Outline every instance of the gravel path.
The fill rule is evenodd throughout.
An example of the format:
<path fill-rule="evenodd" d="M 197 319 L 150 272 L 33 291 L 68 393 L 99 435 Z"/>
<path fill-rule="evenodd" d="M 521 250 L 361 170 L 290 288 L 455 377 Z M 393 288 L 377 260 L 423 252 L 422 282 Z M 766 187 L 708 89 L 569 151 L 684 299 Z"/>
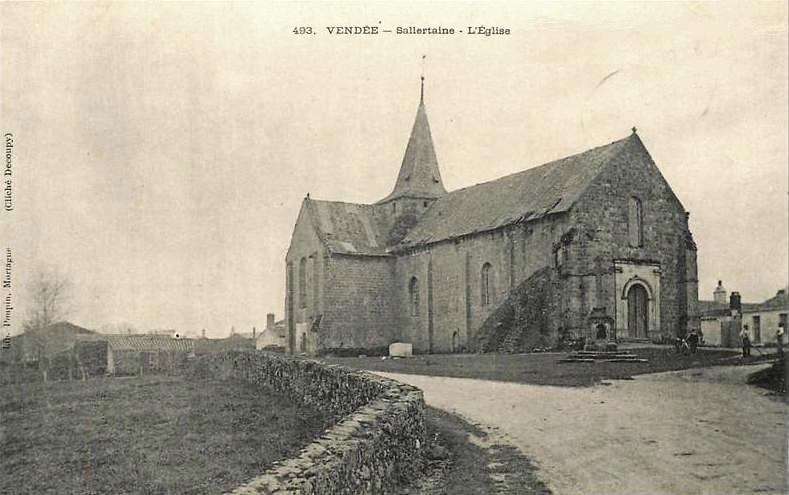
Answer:
<path fill-rule="evenodd" d="M 471 421 L 490 427 L 536 462 L 540 470 L 538 476 L 557 494 L 773 494 L 786 493 L 786 441 L 787 405 L 767 396 L 764 390 L 744 385 L 746 375 L 759 368 L 749 367 L 717 367 L 639 376 L 633 380 L 608 382 L 594 387 L 582 388 L 543 386 L 465 379 L 381 373 L 386 376 L 421 387 L 429 405 L 462 415 Z"/>

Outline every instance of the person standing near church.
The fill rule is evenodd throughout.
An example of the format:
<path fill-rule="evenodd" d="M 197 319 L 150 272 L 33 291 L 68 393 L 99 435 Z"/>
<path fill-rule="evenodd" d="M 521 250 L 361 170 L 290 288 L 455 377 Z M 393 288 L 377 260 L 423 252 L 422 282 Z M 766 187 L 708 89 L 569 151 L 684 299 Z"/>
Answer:
<path fill-rule="evenodd" d="M 785 330 L 784 328 L 785 324 L 782 320 L 778 325 L 778 328 L 776 334 L 776 341 L 778 353 L 779 357 L 783 357 L 784 353 L 783 352 L 783 339 Z"/>
<path fill-rule="evenodd" d="M 742 356 L 746 357 L 750 356 L 751 343 L 750 339 L 749 328 L 747 324 L 743 326 L 743 328 L 740 334 L 742 349 Z"/>
<path fill-rule="evenodd" d="M 699 341 L 699 337 L 695 329 L 692 329 L 686 340 L 689 346 L 690 354 L 696 354 Z"/>

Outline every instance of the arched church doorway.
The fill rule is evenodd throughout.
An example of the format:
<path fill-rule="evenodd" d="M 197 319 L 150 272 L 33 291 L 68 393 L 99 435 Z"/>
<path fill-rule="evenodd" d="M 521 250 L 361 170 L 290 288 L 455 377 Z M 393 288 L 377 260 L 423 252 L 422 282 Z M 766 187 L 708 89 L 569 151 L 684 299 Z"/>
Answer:
<path fill-rule="evenodd" d="M 648 338 L 648 295 L 646 290 L 642 284 L 633 284 L 630 288 L 627 295 L 627 302 L 628 324 L 629 335 L 634 338 Z"/>

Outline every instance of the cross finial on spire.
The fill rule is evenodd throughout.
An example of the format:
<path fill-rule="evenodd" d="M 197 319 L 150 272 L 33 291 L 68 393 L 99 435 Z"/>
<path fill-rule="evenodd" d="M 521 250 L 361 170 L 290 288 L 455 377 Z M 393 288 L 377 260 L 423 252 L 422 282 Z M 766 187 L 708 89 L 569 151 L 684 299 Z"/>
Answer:
<path fill-rule="evenodd" d="M 631 129 L 633 134 L 636 134 L 637 132 L 637 128 L 634 126 L 633 125 L 632 129 Z"/>
<path fill-rule="evenodd" d="M 423 103 L 424 97 L 424 67 L 426 56 L 427 55 L 422 55 L 421 66 L 421 74 L 420 78 L 421 82 L 420 93 L 420 103 Z"/>

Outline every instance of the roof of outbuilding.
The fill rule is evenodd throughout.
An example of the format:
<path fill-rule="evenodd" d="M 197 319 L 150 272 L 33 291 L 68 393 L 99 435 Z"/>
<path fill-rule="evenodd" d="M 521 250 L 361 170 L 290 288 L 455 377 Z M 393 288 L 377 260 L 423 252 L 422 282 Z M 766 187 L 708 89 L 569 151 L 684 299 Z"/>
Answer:
<path fill-rule="evenodd" d="M 12 342 L 12 347 L 21 348 L 28 359 L 33 359 L 33 347 L 25 344 L 30 339 L 36 339 L 43 337 L 40 342 L 43 346 L 43 352 L 48 355 L 52 355 L 71 348 L 76 340 L 96 334 L 94 331 L 78 326 L 66 321 L 61 321 L 49 325 L 41 329 L 27 333 L 18 334 L 11 338 Z"/>
<path fill-rule="evenodd" d="M 427 244 L 474 233 L 493 230 L 517 222 L 533 220 L 555 213 L 567 211 L 605 166 L 620 155 L 649 155 L 637 135 L 634 133 L 626 138 L 568 157 L 488 182 L 450 192 L 434 202 L 417 224 L 404 238 L 403 243 L 412 245 Z"/>
<path fill-rule="evenodd" d="M 785 288 L 778 291 L 776 295 L 766 300 L 761 303 L 750 305 L 751 307 L 747 309 L 743 308 L 743 312 L 752 312 L 789 310 L 789 298 L 787 295 L 787 291 L 789 288 Z"/>
<path fill-rule="evenodd" d="M 193 350 L 194 346 L 192 339 L 176 339 L 167 335 L 146 334 L 140 335 L 108 334 L 95 334 L 79 339 L 85 341 L 106 341 L 111 349 L 115 351 L 133 350 L 140 351 L 154 351 L 158 350 L 169 351 L 183 351 L 188 352 Z"/>

